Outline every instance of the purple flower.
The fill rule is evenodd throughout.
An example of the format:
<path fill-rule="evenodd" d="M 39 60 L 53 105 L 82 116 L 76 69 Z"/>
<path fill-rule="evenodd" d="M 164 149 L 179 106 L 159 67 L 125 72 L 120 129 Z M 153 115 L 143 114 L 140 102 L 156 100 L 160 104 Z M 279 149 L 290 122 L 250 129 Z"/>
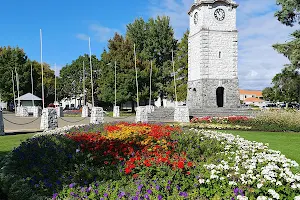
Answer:
<path fill-rule="evenodd" d="M 131 199 L 134 200 L 139 200 L 138 196 L 135 196 Z"/>
<path fill-rule="evenodd" d="M 168 184 L 171 184 L 171 181 L 169 179 Z"/>
<path fill-rule="evenodd" d="M 55 199 L 57 198 L 58 194 L 59 193 L 55 193 L 55 195 L 54 193 L 52 198 Z"/>
<path fill-rule="evenodd" d="M 152 190 L 150 189 L 148 189 L 147 192 L 148 194 L 152 194 Z"/>
<path fill-rule="evenodd" d="M 144 197 L 148 200 L 149 198 L 148 194 L 145 194 Z"/>
<path fill-rule="evenodd" d="M 104 193 L 104 197 L 108 197 L 108 194 L 106 193 Z"/>
<path fill-rule="evenodd" d="M 75 185 L 75 183 L 71 183 L 69 186 L 69 188 L 73 188 Z"/>
<path fill-rule="evenodd" d="M 138 189 L 140 192 L 143 186 L 143 184 L 142 184 L 138 186 Z"/>
<path fill-rule="evenodd" d="M 104 198 L 100 198 L 100 200 L 104 200 Z"/>
<path fill-rule="evenodd" d="M 125 196 L 125 192 L 121 191 L 123 192 L 119 192 L 121 193 L 117 196 L 120 198 L 124 197 Z"/>
<path fill-rule="evenodd" d="M 235 188 L 233 191 L 235 195 L 236 196 L 237 196 L 239 192 L 239 188 Z"/>
<path fill-rule="evenodd" d="M 181 192 L 180 191 L 179 196 L 187 197 L 189 195 L 185 192 Z"/>
<path fill-rule="evenodd" d="M 178 186 L 176 186 L 177 190 L 180 190 L 180 186 L 176 185 Z"/>
<path fill-rule="evenodd" d="M 166 190 L 170 190 L 171 189 L 170 186 L 165 187 L 168 189 Z"/>
<path fill-rule="evenodd" d="M 158 185 L 156 185 L 156 190 L 160 190 L 160 186 Z"/>
<path fill-rule="evenodd" d="M 95 190 L 95 194 L 98 194 L 99 193 L 98 190 Z M 105 197 L 105 194 L 104 195 Z"/>
<path fill-rule="evenodd" d="M 159 194 L 157 198 L 159 199 L 157 200 L 162 200 L 162 196 L 160 195 Z"/>
<path fill-rule="evenodd" d="M 71 196 L 75 196 L 75 193 L 73 192 L 70 193 Z"/>

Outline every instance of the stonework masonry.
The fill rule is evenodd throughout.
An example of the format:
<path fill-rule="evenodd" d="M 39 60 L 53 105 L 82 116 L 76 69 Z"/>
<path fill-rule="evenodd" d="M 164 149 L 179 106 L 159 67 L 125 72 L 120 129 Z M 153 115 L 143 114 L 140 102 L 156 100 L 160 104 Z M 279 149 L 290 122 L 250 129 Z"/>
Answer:
<path fill-rule="evenodd" d="M 103 108 L 101 107 L 93 107 L 91 111 L 90 123 L 93 124 L 100 124 L 104 123 L 104 115 Z"/>
<path fill-rule="evenodd" d="M 205 4 L 200 1 L 196 1 L 193 5 L 189 13 L 190 15 L 190 31 L 188 49 L 188 89 L 187 104 L 190 109 L 197 108 L 215 108 L 219 107 L 230 108 L 238 108 L 240 104 L 239 102 L 238 83 L 239 85 L 237 68 L 238 60 L 238 32 L 236 28 L 236 11 L 237 5 L 231 1 L 220 0 L 218 1 L 209 1 Z M 217 9 L 222 9 L 225 14 L 225 18 L 221 20 L 216 19 L 215 13 Z M 224 94 L 217 96 L 217 88 L 224 88 Z M 223 101 L 223 106 L 219 106 L 216 100 Z M 198 21 L 195 23 L 194 15 L 198 15 Z"/>
<path fill-rule="evenodd" d="M 113 117 L 117 117 L 115 118 L 120 117 L 120 107 L 118 106 L 114 106 L 113 109 Z"/>
<path fill-rule="evenodd" d="M 145 106 L 140 106 L 136 108 L 136 117 L 135 121 L 136 123 L 140 122 L 143 123 L 147 123 L 148 121 L 148 114 L 147 107 Z"/>
<path fill-rule="evenodd" d="M 89 110 L 88 106 L 83 106 L 82 109 L 82 115 L 80 115 L 84 118 L 89 117 L 90 113 L 89 115 Z"/>
<path fill-rule="evenodd" d="M 4 126 L 3 117 L 2 109 L 0 106 L 0 136 L 6 135 L 5 134 L 4 130 Z"/>
<path fill-rule="evenodd" d="M 176 106 L 175 108 L 174 117 L 174 121 L 177 122 L 188 122 L 190 121 L 189 116 L 189 108 L 186 106 Z"/>
<path fill-rule="evenodd" d="M 42 110 L 42 114 L 40 128 L 42 130 L 52 130 L 58 127 L 58 122 L 56 110 L 55 108 L 45 108 Z"/>

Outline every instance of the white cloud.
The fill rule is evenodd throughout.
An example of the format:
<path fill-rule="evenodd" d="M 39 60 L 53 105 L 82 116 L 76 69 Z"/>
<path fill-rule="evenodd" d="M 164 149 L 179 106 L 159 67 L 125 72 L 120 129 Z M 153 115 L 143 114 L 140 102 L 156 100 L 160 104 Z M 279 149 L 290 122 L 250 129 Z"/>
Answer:
<path fill-rule="evenodd" d="M 89 40 L 89 36 L 85 34 L 77 34 L 76 37 L 77 38 L 81 40 L 88 41 Z"/>
<path fill-rule="evenodd" d="M 283 65 L 289 62 L 285 57 L 277 53 L 272 47 L 273 44 L 283 42 L 287 40 L 292 32 L 300 26 L 292 28 L 283 25 L 274 17 L 274 13 L 277 8 L 274 0 L 236 0 L 239 5 L 237 12 L 237 25 L 239 33 L 239 64 L 238 66 L 240 87 L 246 89 L 262 89 L 270 85 L 272 79 L 275 74 L 280 72 L 283 67 Z M 175 34 L 177 38 L 181 38 L 183 34 L 188 27 L 189 23 L 189 19 L 187 13 L 194 0 L 147 0 L 151 3 L 148 9 L 150 16 L 154 17 L 158 15 L 165 15 L 170 16 L 172 25 L 175 30 Z"/>
<path fill-rule="evenodd" d="M 89 38 L 89 35 L 97 41 L 101 43 L 104 42 L 108 42 L 106 41 L 112 37 L 113 37 L 114 33 L 117 32 L 118 32 L 118 30 L 107 27 L 102 26 L 98 24 L 91 24 L 90 26 L 89 24 L 88 30 L 89 34 L 85 34 L 81 33 L 76 35 L 76 38 L 87 41 Z"/>

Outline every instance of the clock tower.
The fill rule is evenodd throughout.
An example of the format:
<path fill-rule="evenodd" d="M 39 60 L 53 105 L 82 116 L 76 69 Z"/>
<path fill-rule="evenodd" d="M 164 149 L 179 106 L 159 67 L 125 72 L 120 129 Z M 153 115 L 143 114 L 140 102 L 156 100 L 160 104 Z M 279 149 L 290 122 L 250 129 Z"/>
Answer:
<path fill-rule="evenodd" d="M 190 21 L 190 28 L 188 58 L 188 89 L 187 104 L 190 109 L 221 108 L 238 108 L 240 104 L 239 97 L 238 76 L 237 72 L 238 56 L 238 32 L 236 26 L 236 10 L 238 6 L 233 0 L 196 0 L 189 11 Z"/>

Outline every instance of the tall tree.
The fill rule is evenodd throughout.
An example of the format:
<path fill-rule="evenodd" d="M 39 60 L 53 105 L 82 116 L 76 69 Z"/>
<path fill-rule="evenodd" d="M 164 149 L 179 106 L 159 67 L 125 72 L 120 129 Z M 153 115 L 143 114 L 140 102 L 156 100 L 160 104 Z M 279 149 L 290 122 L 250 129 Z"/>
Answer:
<path fill-rule="evenodd" d="M 58 88 L 60 95 L 61 98 L 65 97 L 69 97 L 76 96 L 82 94 L 83 94 L 83 61 L 85 65 L 85 83 L 86 89 L 87 101 L 91 102 L 92 97 L 91 99 L 92 94 L 91 89 L 91 76 L 90 59 L 88 54 L 84 54 L 83 56 L 79 56 L 76 60 L 73 60 L 71 64 L 68 64 L 61 69 L 60 72 L 60 76 Z M 95 55 L 92 55 L 92 59 L 93 79 L 95 80 L 99 78 L 101 73 L 100 69 L 100 65 L 99 61 Z M 96 81 L 94 81 L 94 91 L 95 103 L 98 104 L 100 103 L 96 100 L 97 95 L 96 91 L 97 91 Z"/>
<path fill-rule="evenodd" d="M 299 23 L 300 25 L 300 0 L 277 0 L 277 5 L 279 5 L 281 6 L 281 10 L 280 10 L 275 13 L 275 15 L 280 22 L 288 26 L 292 26 L 297 23 Z"/>
<path fill-rule="evenodd" d="M 127 26 L 127 31 L 126 35 L 132 42 L 136 44 L 137 48 L 138 57 L 143 60 L 153 60 L 154 64 L 157 68 L 157 73 L 153 77 L 154 88 L 156 88 L 162 98 L 168 95 L 168 84 L 170 83 L 172 71 L 171 54 L 172 50 L 176 50 L 177 41 L 174 37 L 174 31 L 170 24 L 170 20 L 169 17 L 162 16 L 164 17 L 157 17 L 156 19 L 150 18 L 147 23 L 142 19 L 137 20 Z"/>

